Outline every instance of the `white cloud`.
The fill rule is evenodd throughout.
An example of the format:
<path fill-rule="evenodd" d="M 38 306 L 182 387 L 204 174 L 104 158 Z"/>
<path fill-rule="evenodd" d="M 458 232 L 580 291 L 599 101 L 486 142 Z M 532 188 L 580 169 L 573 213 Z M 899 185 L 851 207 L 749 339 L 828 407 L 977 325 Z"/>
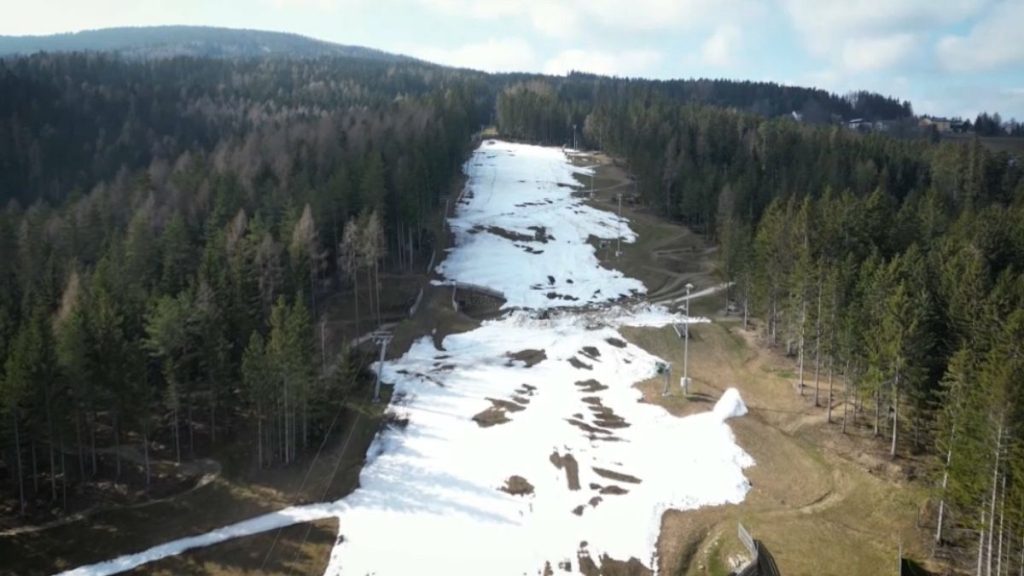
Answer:
<path fill-rule="evenodd" d="M 625 2 L 621 0 L 577 0 L 576 8 L 602 24 L 614 27 L 621 27 L 637 30 L 650 30 L 674 28 L 691 28 L 714 19 L 729 11 L 730 4 L 740 3 L 732 0 L 632 0 Z"/>
<path fill-rule="evenodd" d="M 913 99 L 915 112 L 939 115 L 958 116 L 972 120 L 981 112 L 999 112 L 1004 120 L 1012 118 L 1024 121 L 1024 88 L 1014 88 L 978 90 L 976 85 L 968 84 L 957 84 L 939 88 L 919 95 Z"/>
<path fill-rule="evenodd" d="M 574 37 L 579 33 L 581 25 L 578 16 L 578 12 L 569 6 L 555 2 L 540 3 L 532 9 L 529 14 L 532 24 L 538 31 L 547 36 L 557 38 L 569 38 Z"/>
<path fill-rule="evenodd" d="M 1021 26 L 1024 21 L 1024 2 L 1016 1 L 1003 1 L 991 11 L 973 27 L 967 35 L 949 35 L 941 39 L 936 48 L 937 56 L 941 65 L 949 71 L 966 71 L 997 68 L 1024 64 L 1024 42 L 1021 38 Z"/>
<path fill-rule="evenodd" d="M 735 61 L 736 53 L 741 42 L 741 33 L 738 27 L 730 25 L 725 25 L 717 28 L 714 32 L 703 44 L 701 50 L 702 62 L 710 66 L 721 67 L 731 66 Z"/>
<path fill-rule="evenodd" d="M 564 75 L 571 71 L 589 72 L 597 74 L 617 76 L 637 76 L 649 71 L 662 60 L 661 53 L 651 50 L 631 50 L 613 53 L 602 51 L 590 51 L 578 49 L 571 49 L 563 51 L 545 62 L 543 69 L 544 74 L 559 75 Z"/>
<path fill-rule="evenodd" d="M 849 38 L 845 41 L 842 52 L 842 62 L 846 69 L 855 72 L 873 71 L 889 69 L 906 61 L 915 48 L 915 35 L 904 33 L 885 36 L 875 37 Z"/>
<path fill-rule="evenodd" d="M 519 38 L 504 38 L 502 39 L 490 39 L 484 42 L 468 44 L 451 49 L 446 49 L 424 46 L 409 46 L 400 51 L 410 55 L 433 62 L 458 67 L 494 72 L 526 71 L 536 69 L 537 60 L 534 50 L 528 42 Z"/>
<path fill-rule="evenodd" d="M 418 0 L 422 5 L 452 16 L 491 20 L 502 18 L 525 18 L 539 33 L 556 38 L 576 37 L 591 27 L 596 26 L 612 30 L 688 30 L 713 25 L 721 20 L 723 15 L 752 14 L 763 8 L 756 0 L 488 0 Z"/>
<path fill-rule="evenodd" d="M 826 55 L 850 38 L 871 37 L 929 29 L 958 22 L 980 12 L 989 4 L 991 0 L 910 0 L 888 1 L 866 0 L 780 0 L 797 31 L 801 33 L 809 50 L 820 56 Z"/>

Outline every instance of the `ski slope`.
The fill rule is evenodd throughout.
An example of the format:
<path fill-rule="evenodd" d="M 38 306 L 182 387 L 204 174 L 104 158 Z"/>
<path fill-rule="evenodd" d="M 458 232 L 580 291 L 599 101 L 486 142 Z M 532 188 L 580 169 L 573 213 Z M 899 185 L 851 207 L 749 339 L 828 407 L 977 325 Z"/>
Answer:
<path fill-rule="evenodd" d="M 590 208 L 572 196 L 574 169 L 561 150 L 489 140 L 467 162 L 468 185 L 451 224 L 457 243 L 437 269 L 448 279 L 485 286 L 505 293 L 507 313 L 469 332 L 447 336 L 438 348 L 431 337 L 423 337 L 402 357 L 384 364 L 383 381 L 395 387 L 390 410 L 399 424 L 382 430 L 370 446 L 358 489 L 339 501 L 294 507 L 107 562 L 66 572 L 86 576 L 116 573 L 185 550 L 301 522 L 336 516 L 340 532 L 326 571 L 329 575 L 483 574 L 542 574 L 546 567 L 579 572 L 581 559 L 599 564 L 603 555 L 622 560 L 633 558 L 656 570 L 656 545 L 662 512 L 670 508 L 685 510 L 742 501 L 751 486 L 742 471 L 755 463 L 736 443 L 727 421 L 747 413 L 738 391 L 729 389 L 710 411 L 678 419 L 657 406 L 642 402 L 635 384 L 655 375 L 659 359 L 621 338 L 621 326 L 654 326 L 706 320 L 686 318 L 659 306 L 618 302 L 625 296 L 643 293 L 642 283 L 599 265 L 589 238 L 636 237 L 626 224 L 610 214 Z"/>

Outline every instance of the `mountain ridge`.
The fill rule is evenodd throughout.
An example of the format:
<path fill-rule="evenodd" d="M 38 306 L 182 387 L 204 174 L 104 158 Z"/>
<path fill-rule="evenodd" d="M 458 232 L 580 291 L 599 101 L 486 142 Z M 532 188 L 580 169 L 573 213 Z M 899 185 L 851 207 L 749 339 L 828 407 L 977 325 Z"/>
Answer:
<path fill-rule="evenodd" d="M 0 36 L 0 56 L 26 55 L 41 52 L 115 52 L 129 57 L 146 58 L 171 58 L 181 56 L 234 58 L 277 56 L 299 58 L 313 58 L 329 56 L 339 56 L 389 62 L 404 62 L 417 61 L 412 57 L 361 46 L 339 44 L 294 33 L 222 27 L 171 25 L 163 26 L 116 27 L 40 36 Z"/>

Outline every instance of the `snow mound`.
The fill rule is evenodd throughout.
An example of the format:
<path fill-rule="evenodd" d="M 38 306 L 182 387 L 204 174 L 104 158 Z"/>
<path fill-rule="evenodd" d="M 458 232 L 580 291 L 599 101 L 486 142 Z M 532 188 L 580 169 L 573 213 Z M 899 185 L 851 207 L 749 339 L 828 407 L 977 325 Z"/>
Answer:
<path fill-rule="evenodd" d="M 713 409 L 714 415 L 724 421 L 730 418 L 739 417 L 747 414 L 748 410 L 739 393 L 735 388 L 728 388 L 716 403 Z"/>

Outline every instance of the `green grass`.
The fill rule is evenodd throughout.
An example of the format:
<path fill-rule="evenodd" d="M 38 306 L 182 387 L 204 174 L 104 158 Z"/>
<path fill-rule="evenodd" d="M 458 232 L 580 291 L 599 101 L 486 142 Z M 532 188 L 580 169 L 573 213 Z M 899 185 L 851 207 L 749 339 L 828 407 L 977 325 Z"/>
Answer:
<path fill-rule="evenodd" d="M 726 563 L 721 557 L 722 553 L 720 542 L 716 542 L 708 552 L 706 573 L 710 576 L 729 576 L 731 572 Z"/>

